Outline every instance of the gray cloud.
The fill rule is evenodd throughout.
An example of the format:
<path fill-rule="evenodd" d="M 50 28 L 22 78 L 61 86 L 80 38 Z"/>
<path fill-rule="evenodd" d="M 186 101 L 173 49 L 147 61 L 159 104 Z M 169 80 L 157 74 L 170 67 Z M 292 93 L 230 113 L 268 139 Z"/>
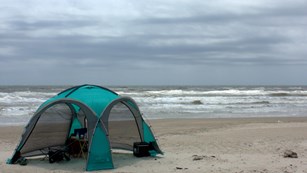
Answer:
<path fill-rule="evenodd" d="M 68 30 L 74 28 L 78 28 L 86 26 L 95 26 L 97 23 L 97 21 L 80 20 L 79 19 L 75 20 L 46 20 L 36 21 L 30 22 L 32 21 L 26 21 L 22 20 L 18 19 L 20 20 L 15 20 L 10 22 L 9 25 L 10 29 L 15 31 L 16 32 L 20 31 L 24 32 L 31 31 L 46 29 L 51 30 L 63 29 Z"/>
<path fill-rule="evenodd" d="M 233 73 L 232 79 L 236 78 L 238 71 L 243 73 L 248 72 L 252 76 L 263 76 L 260 71 L 266 71 L 266 76 L 272 68 L 284 74 L 284 69 L 293 69 L 288 72 L 289 79 L 285 80 L 284 84 L 307 84 L 306 80 L 293 80 L 293 76 L 306 74 L 303 69 L 307 66 L 306 36 L 307 22 L 306 2 L 300 1 L 258 2 L 254 4 L 249 4 L 244 1 L 236 3 L 225 1 L 209 2 L 205 4 L 201 1 L 190 1 L 183 4 L 175 2 L 161 2 L 159 6 L 148 7 L 152 2 L 145 4 L 131 1 L 128 5 L 124 2 L 109 2 L 112 7 L 128 6 L 125 8 L 112 10 L 93 0 L 89 4 L 79 3 L 70 4 L 66 1 L 56 4 L 57 8 L 50 6 L 51 1 L 44 4 L 32 4 L 38 13 L 30 10 L 19 10 L 26 8 L 26 4 L 7 2 L 9 8 L 0 6 L 3 19 L 0 23 L 0 79 L 4 84 L 17 83 L 11 81 L 20 81 L 27 84 L 26 80 L 18 80 L 24 76 L 28 77 L 40 71 L 29 83 L 50 83 L 57 80 L 58 73 L 65 74 L 56 83 L 76 83 L 76 80 L 68 81 L 73 75 L 66 72 L 77 72 L 76 68 L 82 70 L 84 76 L 104 72 L 102 76 L 111 84 L 120 84 L 105 74 L 112 73 L 118 80 L 122 74 L 128 75 L 139 75 L 138 78 L 132 78 L 131 84 L 191 84 L 211 84 L 191 78 L 201 78 L 210 79 L 223 74 L 214 74 L 204 69 L 223 69 L 225 77 L 218 80 L 213 80 L 212 84 L 248 84 L 252 81 L 246 77 L 240 77 L 241 81 L 229 82 L 229 75 Z M 258 84 L 279 84 L 279 82 L 268 78 Z M 183 76 L 187 76 L 186 82 L 181 82 L 176 73 L 184 72 Z M 51 79 L 37 80 L 47 74 Z M 98 77 L 89 79 L 94 82 L 99 81 Z M 155 82 L 145 77 L 161 80 Z M 119 79 L 124 84 L 129 80 Z M 247 71 L 250 67 L 254 71 Z M 270 77 L 274 78 L 275 73 Z M 296 73 L 301 70 L 301 74 Z"/>

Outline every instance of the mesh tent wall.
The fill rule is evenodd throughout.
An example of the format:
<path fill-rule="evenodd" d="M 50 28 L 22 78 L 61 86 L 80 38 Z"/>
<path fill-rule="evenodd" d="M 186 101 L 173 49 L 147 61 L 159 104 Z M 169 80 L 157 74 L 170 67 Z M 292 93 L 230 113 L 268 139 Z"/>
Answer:
<path fill-rule="evenodd" d="M 82 85 L 67 89 L 43 103 L 35 113 L 25 128 L 20 141 L 15 150 L 11 159 L 6 162 L 13 165 L 20 157 L 27 157 L 41 155 L 45 154 L 50 148 L 55 147 L 65 146 L 67 141 L 74 129 L 83 127 L 87 127 L 88 131 L 88 152 L 86 166 L 86 170 L 88 171 L 114 168 L 111 149 L 116 148 L 129 150 L 133 150 L 133 142 L 147 142 L 152 144 L 153 148 L 150 152 L 152 156 L 162 153 L 150 128 L 141 115 L 137 105 L 133 99 L 129 97 L 121 97 L 116 93 L 106 88 L 94 85 Z"/>

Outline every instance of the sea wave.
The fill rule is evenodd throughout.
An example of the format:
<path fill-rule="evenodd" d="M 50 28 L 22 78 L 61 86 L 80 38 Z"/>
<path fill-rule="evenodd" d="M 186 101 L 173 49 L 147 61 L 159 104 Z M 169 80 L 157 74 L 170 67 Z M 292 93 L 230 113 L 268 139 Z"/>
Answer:
<path fill-rule="evenodd" d="M 295 94 L 291 94 L 283 92 L 278 92 L 276 93 L 271 93 L 268 95 L 273 96 L 278 96 L 276 97 L 285 96 L 290 96 Z"/>
<path fill-rule="evenodd" d="M 307 87 L 178 87 L 115 87 L 113 90 L 123 96 L 130 96 L 137 102 L 142 112 L 150 118 L 176 118 L 184 116 L 215 117 L 232 117 L 239 114 L 243 116 L 262 115 L 306 115 L 307 109 Z M 40 104 L 57 94 L 63 87 L 28 87 L 24 88 L 21 86 L 16 89 L 12 88 L 0 88 L 0 125 L 3 120 L 3 122 L 26 121 L 33 114 Z"/>
<path fill-rule="evenodd" d="M 307 96 L 307 92 L 303 91 L 296 91 L 294 92 L 272 92 L 268 94 L 271 96 L 277 97 L 292 96 L 303 96 L 301 97 Z"/>
<path fill-rule="evenodd" d="M 55 93 L 34 92 L 29 92 L 28 91 L 24 92 L 18 92 L 6 93 L 0 92 L 0 104 L 6 104 L 23 103 L 25 104 L 30 103 L 41 103 L 45 101 L 47 99 L 55 95 Z"/>
<path fill-rule="evenodd" d="M 36 106 L 28 107 L 30 106 L 15 106 L 13 107 L 7 107 L 3 108 L 5 107 L 0 108 L 0 117 L 22 117 L 26 115 L 32 115 L 36 110 Z"/>
<path fill-rule="evenodd" d="M 200 100 L 195 100 L 191 102 L 193 105 L 202 105 L 204 103 Z"/>
<path fill-rule="evenodd" d="M 173 97 L 180 96 L 226 96 L 224 97 L 231 96 L 307 96 L 307 91 L 282 91 L 284 90 L 278 91 L 274 91 L 261 89 L 247 90 L 230 89 L 226 90 L 217 90 L 205 91 L 199 90 L 201 91 L 193 90 L 156 90 L 150 91 L 152 90 L 146 91 L 119 91 L 118 93 L 121 95 L 138 96 L 149 97 L 170 96 L 175 96 Z"/>
<path fill-rule="evenodd" d="M 268 101 L 258 101 L 254 102 L 251 102 L 251 104 L 270 104 L 270 102 Z"/>
<path fill-rule="evenodd" d="M 0 99 L 0 104 L 9 104 L 24 103 L 24 104 L 31 103 L 35 103 L 42 102 L 45 100 L 42 98 L 27 98 L 19 96 L 6 96 L 1 98 Z"/>

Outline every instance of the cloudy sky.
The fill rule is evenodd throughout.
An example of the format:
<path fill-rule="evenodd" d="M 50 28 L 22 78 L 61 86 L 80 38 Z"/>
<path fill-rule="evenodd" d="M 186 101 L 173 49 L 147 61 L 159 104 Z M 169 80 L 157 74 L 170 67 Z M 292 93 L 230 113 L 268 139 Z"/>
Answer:
<path fill-rule="evenodd" d="M 25 1 L 15 0 L 0 0 L 0 85 L 25 84 L 49 85 L 90 83 L 108 85 L 284 85 L 307 85 L 307 0 L 163 0 L 112 0 L 108 1 L 92 0 L 77 1 L 73 0 L 29 0 Z"/>

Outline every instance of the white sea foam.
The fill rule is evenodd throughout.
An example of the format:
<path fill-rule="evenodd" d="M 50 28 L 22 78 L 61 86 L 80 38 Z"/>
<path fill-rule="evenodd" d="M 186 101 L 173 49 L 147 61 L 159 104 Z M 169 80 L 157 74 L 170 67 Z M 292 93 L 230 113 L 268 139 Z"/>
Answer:
<path fill-rule="evenodd" d="M 154 91 L 136 92 L 119 92 L 119 94 L 133 95 L 136 96 L 140 95 L 149 96 L 187 96 L 191 95 L 190 96 L 196 95 L 195 96 L 199 95 L 208 96 L 212 95 L 213 96 L 219 95 L 223 96 L 228 95 L 263 95 L 267 94 L 263 91 L 259 90 L 251 90 L 243 91 L 232 89 L 228 90 L 208 91 L 196 91 L 172 90 L 162 90 Z"/>
<path fill-rule="evenodd" d="M 30 113 L 34 113 L 36 109 L 35 107 L 37 106 L 29 107 L 22 106 L 18 106 L 16 107 L 10 107 L 2 108 L 0 111 L 0 115 L 6 117 L 17 116 L 21 117 L 25 115 L 30 115 Z"/>
<path fill-rule="evenodd" d="M 1 92 L 0 95 L 0 105 L 2 104 L 6 104 L 23 103 L 41 103 L 45 101 L 46 99 L 55 95 L 55 93 L 51 93 L 33 92 L 21 92 L 5 93 Z"/>

